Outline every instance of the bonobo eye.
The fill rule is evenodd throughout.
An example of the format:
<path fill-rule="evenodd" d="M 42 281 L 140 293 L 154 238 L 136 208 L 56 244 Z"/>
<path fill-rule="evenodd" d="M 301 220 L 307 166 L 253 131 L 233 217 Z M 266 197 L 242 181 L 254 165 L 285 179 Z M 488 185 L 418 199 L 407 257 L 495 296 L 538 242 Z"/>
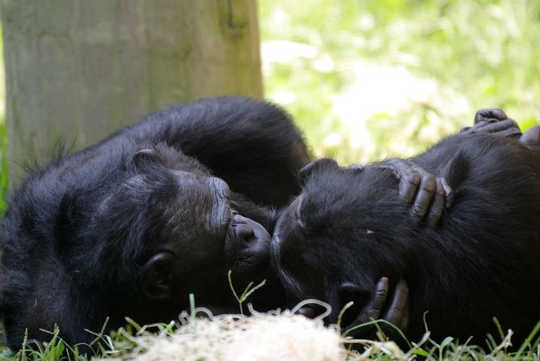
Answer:
<path fill-rule="evenodd" d="M 163 160 L 160 154 L 155 149 L 149 148 L 145 148 L 136 152 L 133 157 L 133 161 L 134 165 L 138 168 L 142 168 L 149 164 L 154 164 L 156 163 L 163 164 Z"/>
<path fill-rule="evenodd" d="M 305 182 L 314 171 L 324 168 L 335 168 L 339 165 L 332 159 L 326 158 L 322 158 L 309 163 L 305 166 L 299 171 L 298 175 L 298 179 L 300 186 L 304 187 Z"/>

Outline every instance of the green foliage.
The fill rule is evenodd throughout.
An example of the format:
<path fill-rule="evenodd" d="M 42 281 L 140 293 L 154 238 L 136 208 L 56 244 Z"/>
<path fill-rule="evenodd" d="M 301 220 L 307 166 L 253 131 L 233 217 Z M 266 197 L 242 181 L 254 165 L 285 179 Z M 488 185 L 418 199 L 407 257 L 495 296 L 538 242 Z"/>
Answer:
<path fill-rule="evenodd" d="M 284 105 L 305 132 L 316 156 L 332 156 L 345 163 L 373 160 L 392 155 L 409 156 L 424 149 L 441 137 L 471 122 L 475 109 L 492 106 L 502 107 L 526 129 L 540 122 L 540 2 L 533 0 L 312 0 L 308 2 L 284 0 L 259 0 L 266 96 Z M 517 353 L 507 353 L 493 341 L 488 354 L 463 340 L 459 343 L 449 337 L 438 345 L 426 338 L 405 353 L 408 358 L 416 355 L 432 360 L 540 360 L 538 329 Z M 54 360 L 67 359 L 66 346 L 54 332 L 48 344 L 14 355 L 0 345 L 0 360 Z M 130 335 L 142 328 L 131 322 L 126 329 L 101 337 L 111 350 L 107 354 L 118 355 L 132 346 Z M 5 209 L 4 195 L 8 187 L 6 127 L 2 115 L 0 119 L 0 215 Z M 396 358 L 380 347 L 368 358 L 382 360 Z M 240 306 L 257 286 L 237 296 Z M 87 358 L 74 354 L 70 360 L 81 361 Z M 5 92 L 0 85 L 0 97 Z"/>
<path fill-rule="evenodd" d="M 525 129 L 540 122 L 540 84 L 537 80 L 540 68 L 540 2 L 533 0 L 454 0 L 363 0 L 313 0 L 308 3 L 283 0 L 260 0 L 266 96 L 282 104 L 289 110 L 305 132 L 316 156 L 333 156 L 344 162 L 366 161 L 394 155 L 407 156 L 417 153 L 442 137 L 471 122 L 476 109 L 494 106 L 502 108 Z"/>
<path fill-rule="evenodd" d="M 228 277 L 228 281 L 230 289 L 239 306 L 240 314 L 244 315 L 243 309 L 243 305 L 252 294 L 256 291 L 262 287 L 264 287 L 266 283 L 266 279 L 262 281 L 258 284 L 254 286 L 254 282 L 249 282 L 242 293 L 240 294 L 237 292 L 233 284 L 232 277 L 232 270 L 229 270 L 227 275 Z M 192 309 L 192 314 L 194 313 Z"/>

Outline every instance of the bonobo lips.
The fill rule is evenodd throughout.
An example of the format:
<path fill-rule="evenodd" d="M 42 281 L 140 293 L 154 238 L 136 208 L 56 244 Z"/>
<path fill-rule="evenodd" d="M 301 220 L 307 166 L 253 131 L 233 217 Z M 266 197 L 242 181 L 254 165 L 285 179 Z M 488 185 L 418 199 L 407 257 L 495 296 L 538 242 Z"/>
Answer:
<path fill-rule="evenodd" d="M 229 265 L 233 271 L 251 272 L 266 271 L 269 265 L 270 249 L 270 245 L 271 237 L 264 227 L 258 223 L 250 219 L 233 212 L 232 220 L 231 220 L 225 243 L 225 254 Z"/>

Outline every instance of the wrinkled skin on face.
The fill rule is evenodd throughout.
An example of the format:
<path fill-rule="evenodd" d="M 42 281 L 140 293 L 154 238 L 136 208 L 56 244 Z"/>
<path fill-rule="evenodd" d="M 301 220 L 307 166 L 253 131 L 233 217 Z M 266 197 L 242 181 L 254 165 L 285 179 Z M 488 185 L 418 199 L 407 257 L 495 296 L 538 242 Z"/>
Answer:
<path fill-rule="evenodd" d="M 139 213 L 148 213 L 145 219 L 151 219 L 153 224 L 147 224 L 146 231 L 154 238 L 143 240 L 151 257 L 143 265 L 141 278 L 144 293 L 150 299 L 177 302 L 171 307 L 176 311 L 186 306 L 186 295 L 192 293 L 196 296 L 197 304 L 218 312 L 228 311 L 232 312 L 237 309 L 225 277 L 229 269 L 233 271 L 233 280 L 240 281 L 235 285 L 241 288 L 245 283 L 241 276 L 248 273 L 258 281 L 266 274 L 270 235 L 261 224 L 243 215 L 253 216 L 247 207 L 250 203 L 232 192 L 224 181 L 211 175 L 202 165 L 186 156 L 168 150 L 167 158 L 163 157 L 164 151 L 144 149 L 135 154 L 136 172 L 122 184 L 123 190 L 116 194 L 125 199 L 109 199 L 114 204 L 125 204 L 147 192 L 144 202 L 135 202 L 129 206 L 142 208 Z M 115 214 L 102 214 L 107 219 L 114 218 Z M 128 224 L 126 230 L 134 228 L 137 224 Z M 152 242 L 159 246 L 153 247 Z"/>

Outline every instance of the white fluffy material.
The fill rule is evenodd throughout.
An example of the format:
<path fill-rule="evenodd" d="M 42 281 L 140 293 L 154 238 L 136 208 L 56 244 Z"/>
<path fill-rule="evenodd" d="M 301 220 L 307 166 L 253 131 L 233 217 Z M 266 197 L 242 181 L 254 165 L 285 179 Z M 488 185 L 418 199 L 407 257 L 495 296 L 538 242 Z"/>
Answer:
<path fill-rule="evenodd" d="M 324 327 L 321 321 L 309 320 L 302 316 L 286 313 L 278 315 L 274 314 L 261 314 L 249 317 L 233 315 L 216 316 L 211 319 L 193 318 L 188 318 L 186 323 L 180 327 L 171 335 L 144 335 L 133 338 L 138 345 L 131 354 L 118 358 L 118 360 L 151 361 L 168 361 L 172 360 L 195 361 L 268 361 L 272 360 L 311 361 L 330 361 L 345 360 L 347 352 L 342 345 L 342 338 L 334 329 Z"/>
<path fill-rule="evenodd" d="M 131 353 L 114 359 L 125 361 L 169 361 L 173 360 L 192 361 L 322 361 L 366 360 L 373 351 L 390 354 L 395 358 L 402 359 L 403 355 L 395 344 L 367 341 L 366 344 L 371 346 L 362 355 L 348 351 L 343 344 L 344 340 L 335 327 L 325 327 L 321 320 L 312 320 L 286 311 L 282 313 L 257 314 L 249 317 L 234 315 L 224 315 L 207 318 L 184 317 L 183 325 L 172 334 L 151 335 L 147 333 L 132 339 L 137 345 Z"/>

